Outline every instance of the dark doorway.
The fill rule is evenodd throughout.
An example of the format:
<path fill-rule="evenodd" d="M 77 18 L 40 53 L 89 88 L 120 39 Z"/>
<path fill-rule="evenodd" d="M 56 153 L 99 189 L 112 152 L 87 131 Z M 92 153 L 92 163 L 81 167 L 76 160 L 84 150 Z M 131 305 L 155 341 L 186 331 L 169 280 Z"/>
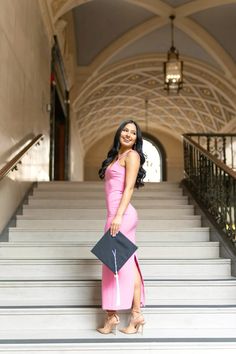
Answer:
<path fill-rule="evenodd" d="M 51 103 L 50 126 L 50 180 L 68 180 L 69 172 L 68 156 L 69 146 L 69 93 L 68 93 L 63 64 L 56 38 L 55 39 L 55 43 L 52 49 L 51 81 Z"/>
<path fill-rule="evenodd" d="M 54 142 L 55 146 L 54 155 L 54 180 L 65 180 L 67 174 L 65 169 L 66 161 L 66 117 L 64 113 L 58 96 L 57 92 L 56 90 L 55 97 L 55 133 L 54 137 L 55 141 Z"/>

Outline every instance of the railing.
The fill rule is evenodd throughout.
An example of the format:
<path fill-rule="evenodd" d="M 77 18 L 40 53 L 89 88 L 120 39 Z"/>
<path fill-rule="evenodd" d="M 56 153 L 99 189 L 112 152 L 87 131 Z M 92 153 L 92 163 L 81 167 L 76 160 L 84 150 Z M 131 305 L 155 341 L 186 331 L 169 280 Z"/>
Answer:
<path fill-rule="evenodd" d="M 184 134 L 184 150 L 185 178 L 184 182 L 200 204 L 204 207 L 219 227 L 230 240 L 236 245 L 236 233 L 235 229 L 236 221 L 236 172 L 235 172 L 205 149 L 198 143 L 192 139 L 189 134 Z"/>
<path fill-rule="evenodd" d="M 25 147 L 21 149 L 19 153 L 18 153 L 8 162 L 5 165 L 0 171 L 0 180 L 1 180 L 10 172 L 14 170 L 17 170 L 17 165 L 20 164 L 23 157 L 33 146 L 38 145 L 39 145 L 41 140 L 43 140 L 43 136 L 44 135 L 40 134 L 39 135 L 32 139 Z"/>
<path fill-rule="evenodd" d="M 195 141 L 214 156 L 220 160 L 231 168 L 236 170 L 236 134 L 229 134 L 199 133 L 192 133 L 184 135 L 191 138 Z"/>

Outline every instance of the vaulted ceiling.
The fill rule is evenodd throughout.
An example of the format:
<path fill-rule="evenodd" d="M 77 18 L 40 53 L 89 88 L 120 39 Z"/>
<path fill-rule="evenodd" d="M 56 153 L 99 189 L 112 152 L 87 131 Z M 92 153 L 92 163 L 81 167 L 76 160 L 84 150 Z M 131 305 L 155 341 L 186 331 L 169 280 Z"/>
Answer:
<path fill-rule="evenodd" d="M 236 0 L 78 0 L 48 0 L 54 23 L 59 25 L 61 21 L 69 21 L 67 16 L 70 12 L 74 27 L 76 74 L 71 96 L 80 134 L 86 149 L 98 138 L 112 130 L 120 121 L 128 116 L 136 118 L 144 130 L 158 127 L 179 135 L 186 132 L 227 130 L 236 120 L 236 50 L 235 42 L 236 24 Z M 163 63 L 170 45 L 170 22 L 168 17 L 175 13 L 175 44 L 184 63 L 184 88 L 178 96 L 168 96 L 163 89 Z"/>

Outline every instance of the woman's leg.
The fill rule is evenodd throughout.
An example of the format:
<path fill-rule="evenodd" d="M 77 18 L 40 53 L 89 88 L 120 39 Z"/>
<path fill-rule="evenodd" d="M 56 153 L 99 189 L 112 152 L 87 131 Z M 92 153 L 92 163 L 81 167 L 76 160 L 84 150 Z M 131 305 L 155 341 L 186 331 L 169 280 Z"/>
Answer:
<path fill-rule="evenodd" d="M 135 273 L 134 290 L 134 294 L 132 306 L 132 312 L 140 312 L 141 294 L 141 277 L 139 271 L 137 267 L 137 265 L 135 262 Z"/>
<path fill-rule="evenodd" d="M 141 282 L 142 282 L 139 270 L 137 265 L 135 262 L 135 271 L 134 292 L 133 301 L 132 303 L 131 318 L 130 322 L 128 326 L 120 330 L 122 332 L 126 334 L 130 334 L 137 333 L 139 329 L 140 325 L 143 329 L 143 325 L 145 324 L 144 318 L 140 310 L 141 298 L 141 286 L 142 286 Z"/>

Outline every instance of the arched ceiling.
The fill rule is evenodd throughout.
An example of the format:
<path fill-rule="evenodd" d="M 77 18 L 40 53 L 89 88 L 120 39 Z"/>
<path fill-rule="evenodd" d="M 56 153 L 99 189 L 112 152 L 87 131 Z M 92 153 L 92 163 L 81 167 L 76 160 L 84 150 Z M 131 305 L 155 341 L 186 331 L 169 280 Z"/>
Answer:
<path fill-rule="evenodd" d="M 230 83 L 220 77 L 215 70 L 210 70 L 208 66 L 203 67 L 201 63 L 192 61 L 188 58 L 189 63 L 185 65 L 184 87 L 179 95 L 172 96 L 163 91 L 163 70 L 161 57 L 149 56 L 145 58 L 143 57 L 121 62 L 112 66 L 86 84 L 75 103 L 74 109 L 77 113 L 77 123 L 84 146 L 86 150 L 99 138 L 113 130 L 123 119 L 134 117 L 145 132 L 151 132 L 153 127 L 170 131 L 178 135 L 187 132 L 215 132 L 220 130 L 227 124 L 236 117 L 236 94 L 231 88 Z M 144 104 L 147 99 L 149 104 Z"/>
<path fill-rule="evenodd" d="M 235 18 L 236 8 L 236 0 L 194 0 L 190 1 L 182 0 L 109 0 L 51 0 L 51 6 L 55 22 L 67 12 L 73 9 L 74 15 L 75 27 L 75 31 L 77 39 L 77 62 L 79 66 L 92 66 L 93 69 L 98 69 L 104 65 L 119 52 L 123 50 L 136 41 L 141 38 L 157 29 L 169 24 L 169 15 L 173 13 L 176 14 L 175 26 L 180 29 L 183 33 L 191 38 L 193 44 L 198 44 L 206 54 L 212 58 L 228 77 L 232 77 L 236 78 L 236 70 L 235 66 L 236 54 L 235 46 L 233 40 L 229 40 L 229 34 L 236 30 Z M 158 45 L 158 31 L 157 33 L 156 52 L 160 53 L 160 49 Z M 182 41 L 180 37 L 175 46 L 180 46 Z M 155 36 L 153 39 L 153 47 L 155 47 Z M 166 43 L 166 52 L 170 45 Z"/>
<path fill-rule="evenodd" d="M 71 13 L 74 23 L 76 46 L 75 56 L 77 65 L 74 85 L 71 92 L 72 106 L 75 112 L 80 134 L 86 150 L 94 141 L 114 129 L 123 118 L 129 116 L 136 118 L 145 130 L 147 126 L 145 120 L 145 99 L 148 99 L 148 129 L 155 125 L 178 135 L 187 132 L 206 131 L 210 132 L 224 130 L 231 121 L 236 120 L 236 47 L 234 41 L 236 30 L 236 0 L 92 0 L 47 0 L 55 26 L 65 19 L 66 14 Z M 170 45 L 170 27 L 169 18 L 170 14 L 175 14 L 175 44 L 184 62 L 184 88 L 179 96 L 167 96 L 163 89 L 163 62 Z"/>

